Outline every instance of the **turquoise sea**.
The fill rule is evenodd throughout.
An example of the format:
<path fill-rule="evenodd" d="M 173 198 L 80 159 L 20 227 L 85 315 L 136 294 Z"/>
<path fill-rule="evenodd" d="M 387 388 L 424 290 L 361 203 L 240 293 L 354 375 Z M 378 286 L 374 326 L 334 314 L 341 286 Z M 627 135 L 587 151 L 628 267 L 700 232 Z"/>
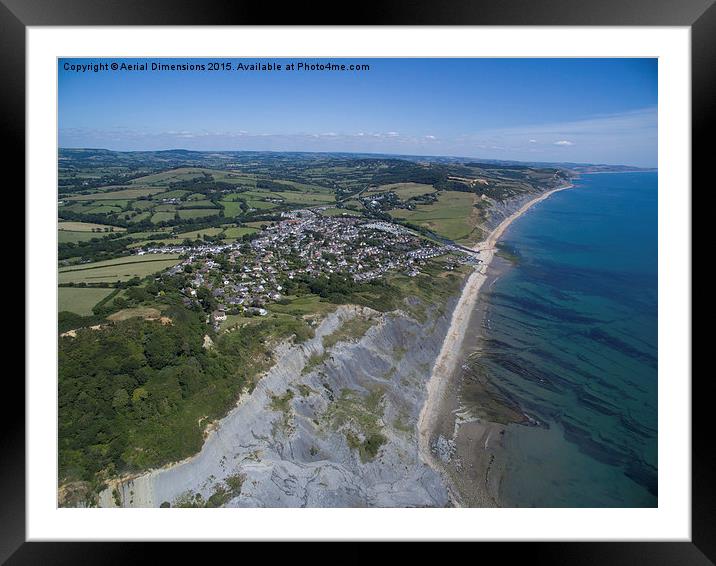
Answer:
<path fill-rule="evenodd" d="M 646 507 L 657 506 L 657 172 L 582 175 L 573 189 L 556 193 L 513 223 L 501 243 L 517 260 L 497 280 L 487 294 L 480 349 L 482 353 L 474 362 L 493 388 L 533 420 L 533 425 L 509 424 L 505 436 L 505 469 L 500 491 L 503 506 L 538 507 Z"/>

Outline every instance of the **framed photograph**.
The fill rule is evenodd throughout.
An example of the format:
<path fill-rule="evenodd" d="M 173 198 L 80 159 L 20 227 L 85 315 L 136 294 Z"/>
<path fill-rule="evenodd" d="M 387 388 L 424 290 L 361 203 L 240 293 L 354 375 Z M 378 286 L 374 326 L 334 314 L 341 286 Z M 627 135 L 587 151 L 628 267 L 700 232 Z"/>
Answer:
<path fill-rule="evenodd" d="M 5 420 L 2 557 L 13 564 L 89 560 L 86 546 L 69 542 L 343 540 L 500 542 L 499 555 L 548 562 L 710 564 L 716 559 L 707 397 L 691 373 L 691 185 L 706 170 L 704 138 L 713 108 L 716 11 L 710 0 L 681 3 L 578 4 L 556 0 L 526 6 L 430 5 L 359 7 L 354 22 L 263 21 L 266 16 L 154 1 L 136 12 L 108 3 L 2 1 L 3 116 L 9 136 L 7 168 L 25 188 L 26 280 L 25 386 L 7 379 L 20 414 Z M 94 544 L 91 561 L 102 561 L 110 549 Z M 137 547 L 123 546 L 127 561 L 137 559 Z M 7 186 L 7 212 L 19 205 Z"/>

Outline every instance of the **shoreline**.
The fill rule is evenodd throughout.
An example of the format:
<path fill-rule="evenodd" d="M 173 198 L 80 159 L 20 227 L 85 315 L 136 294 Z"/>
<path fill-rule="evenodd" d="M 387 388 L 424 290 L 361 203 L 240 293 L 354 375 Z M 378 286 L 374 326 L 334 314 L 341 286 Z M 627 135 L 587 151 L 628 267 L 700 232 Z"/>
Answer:
<path fill-rule="evenodd" d="M 443 476 L 455 506 L 463 506 L 460 495 L 450 479 L 446 469 L 438 460 L 432 450 L 431 443 L 439 424 L 439 418 L 444 408 L 449 385 L 453 384 L 463 352 L 463 343 L 481 288 L 489 276 L 488 271 L 496 253 L 496 246 L 508 227 L 534 205 L 545 200 L 555 193 L 575 187 L 571 182 L 550 190 L 525 203 L 516 211 L 502 221 L 485 239 L 474 246 L 473 250 L 479 254 L 480 264 L 468 277 L 464 285 L 459 299 L 453 311 L 449 329 L 446 334 L 439 354 L 433 366 L 432 372 L 426 388 L 427 394 L 418 419 L 418 449 L 421 459 L 429 466 Z M 486 493 L 482 499 L 487 504 L 490 498 Z"/>

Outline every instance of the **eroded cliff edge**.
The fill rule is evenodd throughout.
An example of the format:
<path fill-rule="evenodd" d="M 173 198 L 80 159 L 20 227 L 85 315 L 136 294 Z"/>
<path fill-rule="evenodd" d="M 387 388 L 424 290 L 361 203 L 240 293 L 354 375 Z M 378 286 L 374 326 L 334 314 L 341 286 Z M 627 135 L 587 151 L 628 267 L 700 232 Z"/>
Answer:
<path fill-rule="evenodd" d="M 167 468 L 113 483 L 100 496 L 100 506 L 154 507 L 167 506 L 287 507 L 400 507 L 449 505 L 448 491 L 440 475 L 419 458 L 416 431 L 417 420 L 425 398 L 427 381 L 449 326 L 456 296 L 444 304 L 380 313 L 365 307 L 346 305 L 327 315 L 316 329 L 315 336 L 302 344 L 282 343 L 275 348 L 275 364 L 229 414 L 216 424 L 198 455 Z M 416 299 L 406 298 L 406 306 L 415 306 Z"/>

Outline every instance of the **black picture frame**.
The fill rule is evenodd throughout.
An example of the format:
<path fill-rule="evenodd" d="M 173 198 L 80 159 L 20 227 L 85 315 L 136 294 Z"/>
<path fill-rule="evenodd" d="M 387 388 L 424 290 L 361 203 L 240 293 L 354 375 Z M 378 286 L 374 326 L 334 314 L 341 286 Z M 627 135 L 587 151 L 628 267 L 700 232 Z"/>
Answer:
<path fill-rule="evenodd" d="M 53 0 L 0 0 L 0 71 L 3 87 L 0 92 L 6 163 L 24 164 L 25 132 L 25 34 L 27 26 L 148 25 L 282 25 L 286 24 L 367 25 L 548 25 L 571 26 L 690 26 L 692 42 L 692 116 L 692 160 L 693 184 L 711 185 L 706 178 L 709 167 L 707 135 L 711 129 L 716 101 L 716 7 L 713 0 L 607 0 L 588 2 L 583 0 L 497 1 L 454 0 L 449 3 L 432 3 L 426 0 L 362 2 L 342 12 L 336 3 L 296 3 L 270 9 L 263 3 L 174 0 Z M 502 562 L 529 556 L 530 562 L 557 564 L 716 564 L 716 499 L 714 489 L 715 468 L 711 457 L 711 401 L 706 391 L 708 374 L 692 382 L 692 535 L 690 542 L 646 542 L 492 543 L 486 546 L 483 560 L 494 552 Z M 25 543 L 25 451 L 24 384 L 6 372 L 4 404 L 13 405 L 18 414 L 3 410 L 0 480 L 0 560 L 9 564 L 131 563 L 147 557 L 146 545 L 137 543 Z M 172 549 L 162 544 L 163 559 L 171 559 Z M 24 168 L 19 168 L 18 183 L 24 183 Z M 684 187 L 685 198 L 692 198 L 691 187 Z"/>

